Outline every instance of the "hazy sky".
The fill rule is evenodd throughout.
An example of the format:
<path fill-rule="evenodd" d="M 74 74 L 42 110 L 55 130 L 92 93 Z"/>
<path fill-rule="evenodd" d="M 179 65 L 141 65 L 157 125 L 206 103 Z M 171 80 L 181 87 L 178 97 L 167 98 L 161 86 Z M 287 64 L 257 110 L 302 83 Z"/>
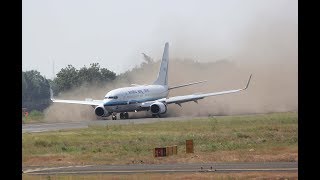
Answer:
<path fill-rule="evenodd" d="M 170 57 L 177 58 L 193 58 L 199 61 L 211 61 L 233 57 L 246 42 L 245 35 L 258 29 L 268 28 L 263 26 L 273 22 L 293 24 L 294 32 L 297 32 L 298 16 L 298 5 L 297 0 L 116 0 L 112 1 L 102 0 L 23 0 L 22 25 L 22 67 L 24 71 L 35 69 L 48 78 L 53 78 L 53 60 L 55 64 L 55 73 L 69 64 L 79 68 L 97 61 L 103 67 L 110 69 L 118 74 L 134 67 L 143 61 L 142 52 L 156 59 L 161 58 L 165 41 L 170 43 Z"/>

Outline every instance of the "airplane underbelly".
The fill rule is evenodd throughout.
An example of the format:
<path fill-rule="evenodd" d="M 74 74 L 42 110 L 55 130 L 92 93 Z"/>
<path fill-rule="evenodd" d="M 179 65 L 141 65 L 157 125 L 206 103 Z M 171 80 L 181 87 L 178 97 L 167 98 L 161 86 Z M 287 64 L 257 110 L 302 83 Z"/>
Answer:
<path fill-rule="evenodd" d="M 141 108 L 139 103 L 135 104 L 131 104 L 123 105 L 118 105 L 105 107 L 107 111 L 112 112 L 128 112 L 138 110 Z"/>

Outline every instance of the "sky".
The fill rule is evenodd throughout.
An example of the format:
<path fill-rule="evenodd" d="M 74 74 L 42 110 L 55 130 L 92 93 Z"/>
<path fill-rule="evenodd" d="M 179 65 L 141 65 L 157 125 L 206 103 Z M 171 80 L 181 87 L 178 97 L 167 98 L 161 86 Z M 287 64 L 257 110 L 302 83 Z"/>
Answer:
<path fill-rule="evenodd" d="M 22 70 L 37 70 L 47 78 L 51 78 L 62 68 L 70 64 L 79 69 L 84 66 L 88 66 L 92 63 L 99 63 L 103 67 L 113 71 L 118 74 L 139 65 L 143 60 L 142 52 L 157 60 L 161 58 L 165 42 L 170 42 L 170 58 L 185 58 L 194 59 L 201 62 L 214 61 L 225 59 L 231 59 L 237 61 L 241 61 L 238 55 L 245 52 L 244 47 L 248 48 L 248 37 L 260 40 L 258 36 L 252 34 L 262 34 L 277 33 L 278 42 L 274 45 L 285 47 L 293 45 L 297 48 L 298 0 L 113 0 L 22 0 Z M 270 45 L 267 50 L 271 50 L 276 46 Z M 265 38 L 260 44 L 267 42 L 269 38 Z M 283 51 L 290 50 L 284 47 Z M 295 62 L 297 62 L 296 56 L 294 56 Z"/>

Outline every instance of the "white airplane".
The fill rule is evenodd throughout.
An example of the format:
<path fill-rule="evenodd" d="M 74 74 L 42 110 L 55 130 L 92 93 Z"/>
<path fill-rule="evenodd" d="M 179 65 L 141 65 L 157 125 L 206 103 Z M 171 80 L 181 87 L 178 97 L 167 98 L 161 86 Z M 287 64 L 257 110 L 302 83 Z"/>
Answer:
<path fill-rule="evenodd" d="M 181 107 L 181 103 L 192 101 L 197 102 L 199 100 L 209 96 L 213 96 L 225 94 L 234 93 L 247 89 L 251 78 L 252 74 L 250 75 L 249 79 L 245 88 L 225 91 L 201 94 L 184 95 L 184 96 L 167 97 L 170 90 L 177 88 L 183 87 L 200 83 L 205 82 L 205 81 L 194 82 L 171 87 L 168 86 L 168 73 L 169 51 L 169 45 L 167 42 L 165 45 L 159 73 L 157 78 L 152 85 L 142 85 L 132 84 L 135 86 L 115 89 L 111 91 L 106 94 L 103 100 L 98 100 L 86 99 L 85 101 L 77 100 L 59 100 L 53 98 L 53 94 L 51 88 L 50 89 L 51 100 L 56 103 L 66 103 L 87 105 L 91 105 L 94 109 L 96 116 L 101 117 L 107 117 L 112 115 L 112 120 L 117 120 L 117 113 L 120 113 L 120 119 L 128 119 L 129 117 L 128 112 L 147 111 L 151 111 L 152 117 L 160 117 L 160 115 L 166 113 L 167 109 L 167 105 L 175 103 Z"/>

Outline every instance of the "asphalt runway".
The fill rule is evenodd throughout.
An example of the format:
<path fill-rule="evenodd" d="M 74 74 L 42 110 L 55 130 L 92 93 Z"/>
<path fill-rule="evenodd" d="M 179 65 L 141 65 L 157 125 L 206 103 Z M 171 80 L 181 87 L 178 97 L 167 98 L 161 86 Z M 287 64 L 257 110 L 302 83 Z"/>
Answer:
<path fill-rule="evenodd" d="M 298 162 L 248 162 L 236 163 L 199 163 L 177 164 L 143 164 L 121 165 L 91 165 L 75 166 L 53 167 L 27 167 L 23 168 L 23 173 L 28 174 L 41 175 L 64 174 L 122 174 L 145 173 L 160 173 L 193 172 L 214 172 L 218 173 L 239 172 L 298 172 Z"/>
<path fill-rule="evenodd" d="M 26 124 L 22 124 L 22 133 L 31 132 L 38 132 L 53 131 L 69 129 L 84 128 L 86 128 L 90 126 L 103 125 L 103 126 L 108 125 L 132 124 L 138 124 L 149 123 L 165 121 L 183 121 L 192 119 L 197 118 L 209 118 L 207 117 L 192 117 L 188 116 L 190 117 L 175 117 L 153 118 L 141 118 L 137 119 L 115 120 L 98 120 L 76 121 L 65 122 L 47 123 L 40 123 Z"/>

